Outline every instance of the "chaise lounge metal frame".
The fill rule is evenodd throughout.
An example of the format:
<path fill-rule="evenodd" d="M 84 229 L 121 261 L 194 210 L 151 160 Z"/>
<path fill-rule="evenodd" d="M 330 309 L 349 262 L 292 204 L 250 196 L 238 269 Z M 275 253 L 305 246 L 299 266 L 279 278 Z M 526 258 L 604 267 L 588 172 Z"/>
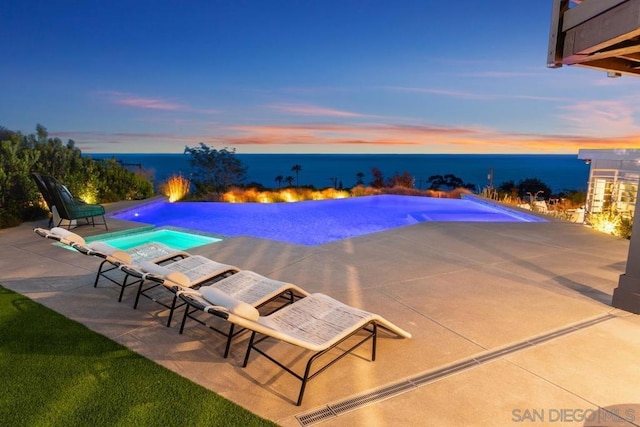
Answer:
<path fill-rule="evenodd" d="M 266 316 L 261 316 L 256 309 L 218 290 L 202 287 L 196 293 L 192 290 L 179 291 L 179 296 L 191 306 L 244 328 L 252 331 L 242 366 L 247 367 L 252 350 L 259 353 L 301 382 L 296 405 L 301 405 L 308 382 L 370 340 L 372 341 L 371 360 L 375 362 L 378 332 L 382 328 L 401 338 L 410 338 L 411 334 L 378 315 L 354 308 L 321 293 L 311 294 Z M 304 372 L 300 374 L 277 359 L 265 349 L 258 345 L 269 339 L 275 339 L 309 351 L 310 355 L 306 361 Z M 316 362 L 343 344 L 358 335 L 357 340 L 346 349 L 317 366 Z"/>
<path fill-rule="evenodd" d="M 270 306 L 265 315 L 270 314 L 289 304 L 293 303 L 298 299 L 308 296 L 308 292 L 293 284 L 268 278 L 250 270 L 242 270 L 205 287 L 220 290 L 257 309 Z M 188 318 L 224 336 L 226 340 L 223 357 L 227 359 L 233 338 L 245 330 L 242 328 L 236 328 L 235 324 L 227 322 L 229 328 L 223 329 L 201 319 L 194 314 L 203 312 L 203 303 L 195 299 L 191 299 L 191 304 L 186 304 L 179 332 L 183 333 Z M 190 298 L 190 292 L 176 291 L 177 295 L 183 298 Z"/>
<path fill-rule="evenodd" d="M 121 302 L 126 288 L 140 283 L 140 279 L 129 281 L 131 275 L 122 267 L 146 261 L 160 264 L 192 256 L 186 252 L 174 250 L 167 246 L 157 242 L 152 242 L 137 246 L 127 250 L 121 250 L 103 242 L 95 242 L 87 243 L 83 237 L 69 230 L 59 227 L 55 227 L 50 230 L 35 227 L 34 232 L 43 237 L 55 240 L 72 248 L 85 255 L 98 257 L 102 260 L 97 271 L 93 286 L 95 288 L 98 284 L 101 277 L 120 287 L 118 302 Z M 124 278 L 117 278 L 109 273 L 117 271 L 124 273 Z"/>
<path fill-rule="evenodd" d="M 86 246 L 92 250 L 91 254 L 98 256 L 103 259 L 99 266 L 94 282 L 94 288 L 98 286 L 99 280 L 101 277 L 121 287 L 118 302 L 122 301 L 125 288 L 138 284 L 140 286 L 140 279 L 129 281 L 131 275 L 126 273 L 121 267 L 123 265 L 135 265 L 147 261 L 158 264 L 161 264 L 178 260 L 191 256 L 189 253 L 182 251 L 177 251 L 167 246 L 157 242 L 151 242 L 140 245 L 127 250 L 119 250 L 103 242 L 92 242 Z M 124 273 L 124 279 L 120 280 L 109 273 L 115 270 L 120 271 Z M 135 306 L 139 297 L 137 293 Z"/>
<path fill-rule="evenodd" d="M 182 287 L 195 289 L 206 283 L 211 282 L 240 271 L 237 267 L 221 263 L 199 255 L 192 255 L 166 264 L 160 264 L 149 261 L 144 261 L 135 265 L 126 265 L 121 268 L 126 274 L 137 278 L 138 287 L 133 308 L 137 309 L 141 295 L 168 309 L 169 315 L 166 327 L 170 326 L 175 310 L 185 305 L 174 292 L 170 303 L 166 303 L 149 292 L 163 285 L 165 280 L 170 282 L 177 281 Z M 172 291 L 171 287 L 164 286 L 167 290 Z"/>

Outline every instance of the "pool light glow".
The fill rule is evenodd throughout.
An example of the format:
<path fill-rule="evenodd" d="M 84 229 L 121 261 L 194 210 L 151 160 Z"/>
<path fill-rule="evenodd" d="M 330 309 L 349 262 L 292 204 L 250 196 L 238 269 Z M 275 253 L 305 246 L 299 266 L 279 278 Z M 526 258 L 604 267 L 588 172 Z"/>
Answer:
<path fill-rule="evenodd" d="M 146 243 L 155 242 L 161 243 L 175 250 L 186 250 L 203 245 L 218 242 L 223 239 L 219 238 L 170 229 L 147 229 L 143 231 L 136 231 L 124 233 L 114 233 L 90 237 L 86 239 L 87 243 L 94 241 L 100 241 L 122 250 L 127 250 Z"/>
<path fill-rule="evenodd" d="M 447 199 L 424 197 L 386 195 L 355 197 L 339 200 L 322 200 L 293 203 L 223 203 L 219 202 L 177 203 L 155 202 L 137 207 L 135 211 L 125 211 L 112 214 L 115 218 L 138 221 L 159 226 L 170 226 L 227 236 L 249 236 L 303 245 L 317 245 L 424 222 L 546 222 L 545 219 L 488 203 L 481 203 L 464 199 Z"/>

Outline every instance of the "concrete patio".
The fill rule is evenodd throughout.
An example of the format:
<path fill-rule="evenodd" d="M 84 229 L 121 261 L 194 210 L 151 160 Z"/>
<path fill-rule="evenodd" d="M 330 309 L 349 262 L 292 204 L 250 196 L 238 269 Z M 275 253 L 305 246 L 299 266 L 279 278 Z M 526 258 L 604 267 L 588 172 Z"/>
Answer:
<path fill-rule="evenodd" d="M 611 307 L 610 300 L 620 274 L 624 272 L 629 242 L 571 223 L 424 223 L 319 246 L 305 247 L 247 237 L 230 238 L 218 243 L 194 248 L 191 252 L 298 285 L 311 292 L 323 292 L 352 305 L 380 314 L 413 334 L 412 340 L 402 340 L 381 333 L 376 362 L 368 361 L 369 345 L 364 346 L 309 383 L 302 406 L 294 405 L 300 383 L 255 353 L 246 369 L 241 367 L 248 333 L 233 342 L 229 359 L 221 358 L 225 340 L 203 327 L 191 322 L 181 336 L 178 332 L 179 311 L 171 329 L 165 326 L 168 310 L 144 298 L 136 311 L 132 309 L 134 290 L 128 289 L 121 304 L 116 301 L 119 288 L 105 284 L 92 288 L 99 259 L 62 249 L 32 233 L 33 226 L 46 226 L 45 220 L 0 231 L 0 284 L 78 321 L 191 380 L 280 425 L 373 426 L 400 425 L 475 426 L 554 425 L 571 426 L 640 425 L 640 368 L 640 317 Z M 130 228 L 137 225 L 108 218 L 110 232 Z M 74 230 L 84 236 L 104 233 L 104 228 L 85 226 Z M 291 348 L 280 344 L 281 350 L 296 367 L 301 363 Z M 107 210 L 115 211 L 124 205 L 112 204 Z"/>

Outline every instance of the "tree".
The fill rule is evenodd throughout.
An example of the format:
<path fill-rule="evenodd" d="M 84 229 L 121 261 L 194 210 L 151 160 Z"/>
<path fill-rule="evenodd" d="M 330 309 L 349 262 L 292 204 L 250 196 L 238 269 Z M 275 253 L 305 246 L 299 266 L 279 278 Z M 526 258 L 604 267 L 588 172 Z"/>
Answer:
<path fill-rule="evenodd" d="M 279 175 L 275 177 L 275 180 L 278 184 L 278 188 L 280 188 L 282 183 L 284 179 L 282 175 Z"/>
<path fill-rule="evenodd" d="M 363 179 L 365 175 L 363 172 L 358 172 L 356 175 L 356 176 L 358 179 L 356 183 L 356 185 L 364 185 Z"/>
<path fill-rule="evenodd" d="M 471 190 L 475 189 L 475 184 L 471 183 L 466 183 L 460 178 L 452 174 L 447 174 L 443 176 L 441 175 L 433 175 L 428 178 L 428 182 L 430 183 L 430 189 L 436 191 L 441 189 L 441 187 L 446 187 L 445 190 L 452 190 L 458 188 L 465 188 Z"/>
<path fill-rule="evenodd" d="M 523 180 L 520 180 L 517 186 L 519 194 L 523 197 L 530 193 L 533 195 L 540 193 L 541 197 L 545 198 L 549 198 L 552 193 L 551 188 L 546 184 L 540 180 L 536 178 L 527 178 Z"/>
<path fill-rule="evenodd" d="M 41 143 L 46 143 L 47 141 L 48 135 L 48 131 L 46 127 L 40 124 L 37 124 L 36 127 L 37 140 Z"/>
<path fill-rule="evenodd" d="M 69 140 L 65 146 L 59 138 L 51 138 L 42 140 L 39 136 L 34 148 L 40 152 L 40 172 L 54 177 L 63 181 L 70 181 L 66 179 L 67 175 L 76 175 L 81 174 L 82 166 L 84 162 L 81 151 L 75 147 L 73 140 Z M 38 135 L 46 135 L 46 130 L 43 126 L 39 125 Z"/>
<path fill-rule="evenodd" d="M 232 185 L 239 184 L 246 179 L 246 168 L 241 161 L 235 157 L 235 149 L 222 148 L 218 150 L 211 148 L 204 143 L 200 142 L 198 147 L 191 148 L 186 145 L 184 153 L 190 155 L 189 164 L 194 170 L 194 184 L 198 192 L 205 193 L 211 191 L 221 193 L 225 191 Z"/>
<path fill-rule="evenodd" d="M 294 179 L 292 176 L 286 176 L 284 180 L 286 181 L 289 187 L 293 186 L 292 185 L 292 183 Z"/>
<path fill-rule="evenodd" d="M 373 177 L 373 181 L 370 183 L 371 187 L 376 188 L 380 188 L 384 187 L 384 180 L 382 172 L 377 168 L 375 167 L 371 170 Z"/>
<path fill-rule="evenodd" d="M 497 189 L 500 194 L 509 196 L 514 198 L 518 197 L 519 191 L 519 190 L 516 184 L 513 180 L 509 180 L 504 182 L 499 185 Z"/>
<path fill-rule="evenodd" d="M 392 188 L 397 186 L 400 187 L 410 188 L 414 188 L 415 178 L 407 172 L 404 172 L 401 176 L 397 173 L 388 180 L 387 186 Z"/>
<path fill-rule="evenodd" d="M 292 168 L 291 170 L 296 173 L 296 186 L 300 187 L 299 186 L 299 173 L 302 169 L 302 166 L 298 164 L 295 164 Z"/>
<path fill-rule="evenodd" d="M 9 141 L 13 135 L 17 134 L 16 133 L 8 129 L 3 126 L 0 126 L 0 142 L 5 141 Z"/>

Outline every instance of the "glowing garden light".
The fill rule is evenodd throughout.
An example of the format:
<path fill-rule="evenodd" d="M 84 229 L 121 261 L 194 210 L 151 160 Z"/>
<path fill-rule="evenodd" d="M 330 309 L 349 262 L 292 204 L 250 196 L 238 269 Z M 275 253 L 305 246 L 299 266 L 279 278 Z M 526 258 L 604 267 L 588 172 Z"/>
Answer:
<path fill-rule="evenodd" d="M 169 202 L 174 202 L 178 201 L 182 199 L 189 193 L 190 185 L 190 181 L 182 176 L 180 175 L 172 175 L 162 186 L 162 190 L 164 195 L 168 197 Z"/>

